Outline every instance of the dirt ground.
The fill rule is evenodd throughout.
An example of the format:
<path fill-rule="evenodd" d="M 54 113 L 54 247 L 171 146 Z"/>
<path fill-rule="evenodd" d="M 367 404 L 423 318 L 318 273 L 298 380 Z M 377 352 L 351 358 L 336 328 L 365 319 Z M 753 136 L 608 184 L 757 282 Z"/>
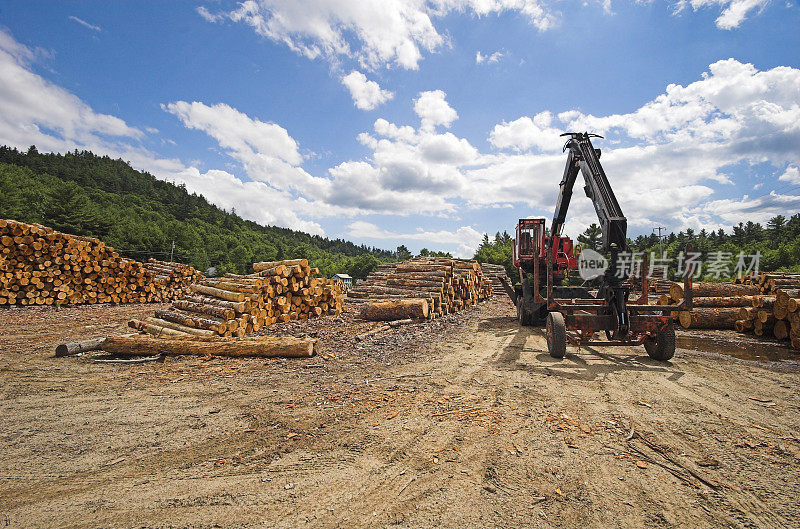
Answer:
<path fill-rule="evenodd" d="M 759 362 L 723 354 L 725 341 L 711 353 L 681 348 L 669 364 L 650 361 L 642 348 L 570 349 L 561 362 L 548 357 L 542 330 L 518 327 L 510 303 L 500 300 L 426 324 L 405 326 L 358 341 L 353 335 L 373 325 L 334 318 L 270 328 L 269 333 L 307 334 L 321 339 L 327 356 L 298 360 L 167 358 L 164 362 L 126 365 L 95 363 L 91 357 L 52 358 L 56 342 L 122 331 L 125 320 L 152 312 L 157 306 L 7 309 L 0 313 L 0 527 L 273 528 L 323 527 L 474 528 L 497 527 L 676 527 L 795 528 L 800 526 L 800 393 L 798 389 L 798 356 L 788 353 Z"/>

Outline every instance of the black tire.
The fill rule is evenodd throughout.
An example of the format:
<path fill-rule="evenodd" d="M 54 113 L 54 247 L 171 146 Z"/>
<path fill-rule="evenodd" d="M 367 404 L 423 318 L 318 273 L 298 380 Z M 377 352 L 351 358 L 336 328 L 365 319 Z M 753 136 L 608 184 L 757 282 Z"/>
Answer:
<path fill-rule="evenodd" d="M 556 312 L 551 312 L 547 314 L 546 323 L 546 335 L 548 347 L 548 351 L 551 357 L 561 359 L 565 356 L 566 350 L 566 329 L 563 314 Z"/>
<path fill-rule="evenodd" d="M 669 361 L 674 355 L 676 347 L 676 342 L 675 333 L 673 328 L 668 329 L 658 333 L 655 340 L 645 340 L 644 345 L 649 357 L 658 361 Z"/>
<path fill-rule="evenodd" d="M 520 326 L 529 326 L 529 318 L 526 312 L 523 307 L 523 303 L 522 296 L 519 296 L 517 303 L 517 315 Z"/>

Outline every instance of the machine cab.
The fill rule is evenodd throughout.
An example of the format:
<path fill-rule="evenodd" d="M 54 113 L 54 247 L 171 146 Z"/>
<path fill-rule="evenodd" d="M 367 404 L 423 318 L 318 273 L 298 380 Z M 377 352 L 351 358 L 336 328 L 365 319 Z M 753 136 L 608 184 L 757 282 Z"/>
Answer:
<path fill-rule="evenodd" d="M 550 239 L 546 234 L 545 218 L 527 218 L 519 220 L 516 230 L 516 237 L 513 252 L 513 265 L 517 268 L 531 270 L 536 259 L 544 263 L 547 257 L 546 251 Z M 554 265 L 554 272 L 558 275 L 569 269 L 577 269 L 577 258 L 572 240 L 568 237 L 556 236 L 553 240 L 553 250 L 552 261 Z"/>

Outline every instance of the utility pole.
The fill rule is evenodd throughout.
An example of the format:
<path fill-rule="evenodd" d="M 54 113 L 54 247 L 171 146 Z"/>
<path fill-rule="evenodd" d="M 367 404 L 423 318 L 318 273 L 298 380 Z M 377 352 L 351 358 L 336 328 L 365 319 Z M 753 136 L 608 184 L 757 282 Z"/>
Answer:
<path fill-rule="evenodd" d="M 175 246 L 175 242 L 173 239 L 171 245 L 170 258 L 170 262 L 173 262 L 173 258 Z"/>
<path fill-rule="evenodd" d="M 653 233 L 655 233 L 657 229 L 658 233 L 659 245 L 660 250 L 660 254 L 662 258 L 664 257 L 663 246 L 662 230 L 666 230 L 666 228 L 664 227 L 657 227 L 653 228 Z"/>

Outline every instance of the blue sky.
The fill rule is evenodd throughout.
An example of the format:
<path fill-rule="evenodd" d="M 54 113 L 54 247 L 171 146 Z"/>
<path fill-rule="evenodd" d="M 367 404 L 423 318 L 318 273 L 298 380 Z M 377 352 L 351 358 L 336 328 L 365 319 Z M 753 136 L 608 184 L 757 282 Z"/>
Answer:
<path fill-rule="evenodd" d="M 219 205 L 254 220 L 388 248 L 404 243 L 414 251 L 426 246 L 469 256 L 483 232 L 510 231 L 521 216 L 551 217 L 563 165 L 559 132 L 576 129 L 602 133 L 603 164 L 629 221 L 629 234 L 650 233 L 653 227 L 708 229 L 797 212 L 800 204 L 798 154 L 800 143 L 800 10 L 796 1 L 730 0 L 580 2 L 533 0 L 263 0 L 246 2 L 115 2 L 7 2 L 0 4 L 0 143 L 60 152 L 77 148 L 120 157 L 166 180 L 182 183 Z M 566 228 L 574 236 L 595 220 L 591 203 L 576 195 Z"/>

